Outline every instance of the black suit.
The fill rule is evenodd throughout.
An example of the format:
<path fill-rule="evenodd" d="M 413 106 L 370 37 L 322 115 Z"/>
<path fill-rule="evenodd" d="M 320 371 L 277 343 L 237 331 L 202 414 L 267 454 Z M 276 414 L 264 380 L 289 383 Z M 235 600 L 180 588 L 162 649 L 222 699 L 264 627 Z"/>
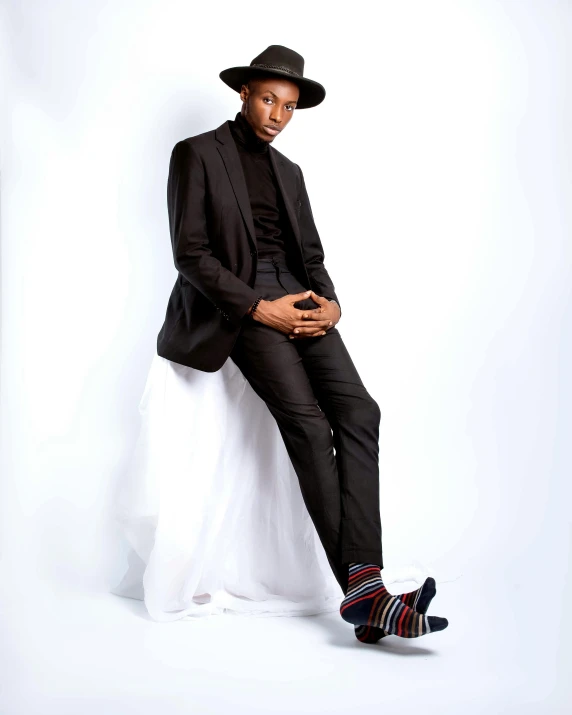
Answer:
<path fill-rule="evenodd" d="M 216 129 L 178 142 L 173 149 L 170 162 L 167 195 L 171 240 L 175 265 L 179 273 L 168 303 L 165 320 L 157 338 L 157 352 L 161 357 L 204 371 L 213 372 L 221 368 L 230 354 L 249 308 L 259 294 L 253 288 L 256 275 L 256 237 L 248 193 L 238 152 L 227 121 Z M 285 204 L 295 246 L 296 274 L 304 287 L 340 303 L 324 263 L 324 251 L 314 222 L 301 168 L 273 147 L 269 146 L 271 163 Z"/>
<path fill-rule="evenodd" d="M 179 142 L 172 152 L 168 185 L 168 205 L 174 258 L 179 275 L 170 298 L 166 319 L 158 338 L 158 353 L 163 357 L 210 373 L 219 369 L 230 357 L 276 420 L 300 484 L 302 494 L 333 571 L 345 594 L 347 587 L 347 564 L 352 561 L 383 564 L 379 502 L 378 435 L 381 410 L 364 386 L 336 325 L 329 328 L 323 336 L 296 339 L 244 315 L 259 294 L 268 301 L 311 288 L 318 294 L 339 302 L 324 264 L 324 253 L 312 216 L 301 168 L 269 145 L 270 158 L 292 232 L 283 266 L 278 259 L 264 260 L 256 258 L 256 236 L 247 183 L 228 121 L 216 130 Z M 303 309 L 316 306 L 310 298 L 294 305 Z"/>

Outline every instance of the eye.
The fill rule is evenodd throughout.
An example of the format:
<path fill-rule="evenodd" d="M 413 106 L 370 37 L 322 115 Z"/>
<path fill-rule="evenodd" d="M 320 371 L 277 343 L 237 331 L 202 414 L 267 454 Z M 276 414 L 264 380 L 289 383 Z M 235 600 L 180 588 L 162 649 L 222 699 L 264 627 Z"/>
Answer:
<path fill-rule="evenodd" d="M 263 100 L 264 101 L 269 100 L 267 101 L 272 102 L 272 99 L 268 97 L 264 97 Z"/>

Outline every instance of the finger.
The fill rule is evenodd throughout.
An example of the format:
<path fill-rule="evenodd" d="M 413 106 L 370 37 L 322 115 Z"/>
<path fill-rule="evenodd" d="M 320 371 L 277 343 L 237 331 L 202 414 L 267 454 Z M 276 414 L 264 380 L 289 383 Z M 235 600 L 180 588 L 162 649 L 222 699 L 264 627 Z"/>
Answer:
<path fill-rule="evenodd" d="M 317 302 L 321 303 L 328 302 L 326 298 L 317 294 L 312 290 L 310 290 L 309 293 L 311 298 Z"/>
<path fill-rule="evenodd" d="M 324 308 L 321 306 L 307 310 L 299 310 L 297 316 L 298 320 L 316 319 L 324 312 Z"/>
<path fill-rule="evenodd" d="M 294 294 L 289 294 L 288 298 L 290 303 L 294 303 L 310 296 L 312 291 L 305 291 L 305 292 Z"/>
<path fill-rule="evenodd" d="M 325 330 L 314 332 L 312 333 L 306 332 L 299 334 L 290 334 L 289 337 L 291 339 L 296 339 L 312 337 L 318 337 L 322 336 L 326 334 L 326 333 L 327 332 Z"/>
<path fill-rule="evenodd" d="M 314 320 L 308 318 L 307 320 L 297 321 L 292 322 L 293 332 L 299 329 L 303 330 L 312 329 L 321 329 L 333 326 L 333 321 L 329 320 L 330 319 Z"/>
<path fill-rule="evenodd" d="M 312 334 L 316 332 L 321 332 L 327 330 L 327 328 L 331 326 L 326 323 L 325 325 L 323 321 L 319 321 L 321 325 L 318 324 L 312 327 L 297 327 L 292 330 L 291 334 L 299 335 Z"/>

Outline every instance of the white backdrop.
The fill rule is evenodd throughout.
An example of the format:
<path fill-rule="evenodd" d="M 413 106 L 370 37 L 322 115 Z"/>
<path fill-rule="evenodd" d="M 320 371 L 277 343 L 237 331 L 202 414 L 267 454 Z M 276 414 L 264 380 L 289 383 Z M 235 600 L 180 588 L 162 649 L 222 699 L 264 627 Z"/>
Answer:
<path fill-rule="evenodd" d="M 168 232 L 166 185 L 170 150 L 178 140 L 216 127 L 240 110 L 240 98 L 217 78 L 223 67 L 247 63 L 269 44 L 284 44 L 305 55 L 305 75 L 326 85 L 327 99 L 314 110 L 300 110 L 274 146 L 302 166 L 326 257 L 344 312 L 339 328 L 364 381 L 381 408 L 382 519 L 386 567 L 420 564 L 431 568 L 440 584 L 463 583 L 457 625 L 459 639 L 499 637 L 504 667 L 518 656 L 505 706 L 543 702 L 544 713 L 564 702 L 571 619 L 563 604 L 572 596 L 570 576 L 571 304 L 571 4 L 567 2 L 354 2 L 349 5 L 301 2 L 276 5 L 225 2 L 20 0 L 2 6 L 1 231 L 2 255 L 2 547 L 5 614 L 12 617 L 8 640 L 24 673 L 30 657 L 17 630 L 21 611 L 36 612 L 38 593 L 105 594 L 109 585 L 114 535 L 108 514 L 111 498 L 137 437 L 139 402 L 175 275 Z"/>

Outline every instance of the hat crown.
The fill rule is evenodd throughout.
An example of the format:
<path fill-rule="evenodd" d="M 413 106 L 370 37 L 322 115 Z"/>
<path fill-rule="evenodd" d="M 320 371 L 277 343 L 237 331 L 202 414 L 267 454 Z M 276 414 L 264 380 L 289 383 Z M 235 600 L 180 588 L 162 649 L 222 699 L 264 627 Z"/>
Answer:
<path fill-rule="evenodd" d="M 304 63 L 304 58 L 298 53 L 284 46 L 278 45 L 269 45 L 265 50 L 252 60 L 250 66 L 254 68 L 265 69 L 276 69 L 300 78 L 303 77 Z"/>

